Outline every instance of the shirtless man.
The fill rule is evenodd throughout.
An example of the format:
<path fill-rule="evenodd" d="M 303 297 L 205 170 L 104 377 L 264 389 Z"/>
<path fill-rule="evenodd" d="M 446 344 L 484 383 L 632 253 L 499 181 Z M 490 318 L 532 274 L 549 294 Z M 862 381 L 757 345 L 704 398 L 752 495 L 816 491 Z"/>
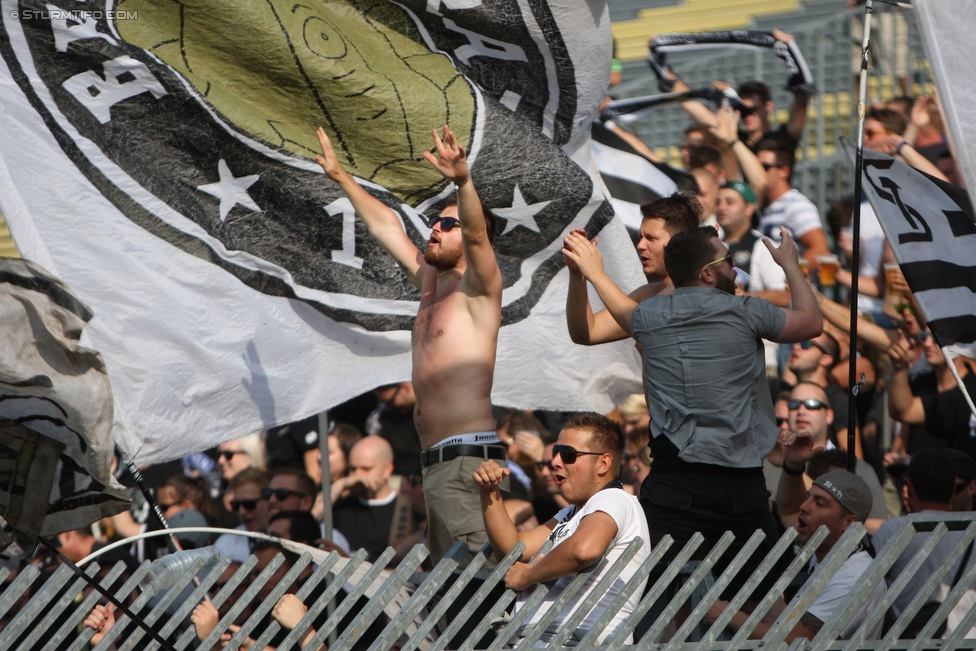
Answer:
<path fill-rule="evenodd" d="M 482 205 L 468 173 L 466 154 L 446 124 L 442 136 L 432 130 L 438 156 L 425 152 L 426 159 L 456 187 L 457 205 L 446 207 L 434 221 L 426 253 L 422 253 L 407 236 L 395 212 L 365 191 L 342 167 L 325 132 L 320 128 L 317 133 L 323 154 L 315 158 L 329 177 L 343 190 L 372 234 L 399 264 L 413 284 L 421 290 L 422 296 L 412 335 L 413 366 L 412 381 L 416 396 L 414 419 L 423 449 L 421 454 L 428 519 L 428 536 L 432 562 L 437 564 L 456 540 L 477 552 L 487 541 L 480 509 L 479 491 L 471 477 L 484 458 L 506 459 L 506 453 L 495 432 L 490 398 L 501 317 L 502 278 L 492 246 L 493 219 Z"/>
<path fill-rule="evenodd" d="M 566 309 L 569 332 L 574 344 L 594 345 L 621 340 L 630 336 L 617 323 L 605 308 L 593 313 L 587 293 L 587 280 L 591 283 L 605 303 L 610 296 L 622 292 L 603 270 L 602 258 L 593 241 L 589 241 L 584 230 L 576 229 L 565 238 L 563 252 L 566 264 L 570 271 L 570 279 Z M 695 194 L 678 192 L 666 198 L 659 199 L 641 206 L 642 220 L 637 248 L 645 275 L 658 278 L 659 282 L 645 284 L 628 294 L 634 305 L 659 294 L 669 294 L 673 289 L 664 264 L 664 249 L 674 234 L 697 227 L 701 217 L 701 207 Z"/>

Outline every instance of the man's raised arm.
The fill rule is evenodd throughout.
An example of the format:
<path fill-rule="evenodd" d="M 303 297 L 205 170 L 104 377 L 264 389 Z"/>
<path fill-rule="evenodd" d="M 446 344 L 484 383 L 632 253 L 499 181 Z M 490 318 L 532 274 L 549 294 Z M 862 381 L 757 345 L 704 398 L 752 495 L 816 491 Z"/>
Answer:
<path fill-rule="evenodd" d="M 377 239 L 401 267 L 415 286 L 421 289 L 420 269 L 426 265 L 421 252 L 405 233 L 398 217 L 390 208 L 367 192 L 355 180 L 340 164 L 329 139 L 323 128 L 319 127 L 317 134 L 323 154 L 316 157 L 316 161 L 323 169 L 329 178 L 339 186 L 350 200 L 356 212 L 365 222 L 372 236 Z"/>
<path fill-rule="evenodd" d="M 458 208 L 462 237 L 462 245 L 467 266 L 464 277 L 477 294 L 484 296 L 500 294 L 502 289 L 502 277 L 488 233 L 486 219 L 481 202 L 470 177 L 464 148 L 460 144 L 446 123 L 443 128 L 443 140 L 438 134 L 436 129 L 431 129 L 437 152 L 436 158 L 430 151 L 423 153 L 428 161 L 447 179 L 453 181 L 457 188 Z"/>
<path fill-rule="evenodd" d="M 630 336 L 630 316 L 640 300 L 646 297 L 647 291 L 642 287 L 628 295 L 618 288 L 603 269 L 602 257 L 595 245 L 597 239 L 591 242 L 584 231 L 578 229 L 571 232 L 564 240 L 563 254 L 570 271 L 570 285 L 567 303 L 567 322 L 572 340 L 577 344 L 592 345 L 620 340 Z M 588 300 L 586 288 L 586 280 L 593 285 L 607 309 L 594 314 Z"/>
<path fill-rule="evenodd" d="M 823 330 L 823 320 L 812 288 L 798 267 L 798 251 L 795 243 L 785 227 L 781 227 L 781 245 L 776 248 L 768 238 L 763 238 L 763 242 L 770 252 L 775 262 L 783 269 L 790 288 L 792 309 L 783 308 L 786 315 L 786 322 L 780 334 L 774 341 L 778 343 L 795 343 L 819 336 Z"/>

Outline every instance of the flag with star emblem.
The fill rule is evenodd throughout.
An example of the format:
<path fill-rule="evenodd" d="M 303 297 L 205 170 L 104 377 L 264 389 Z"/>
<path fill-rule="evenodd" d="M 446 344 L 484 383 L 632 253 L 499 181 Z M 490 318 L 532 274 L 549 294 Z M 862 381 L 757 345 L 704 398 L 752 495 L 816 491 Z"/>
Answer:
<path fill-rule="evenodd" d="M 422 248 L 429 234 L 427 214 L 437 212 L 452 189 L 422 156 L 432 145 L 430 129 L 448 122 L 469 153 L 471 171 L 483 200 L 499 216 L 495 246 L 505 286 L 493 400 L 502 406 L 610 411 L 614 397 L 640 389 L 637 354 L 624 343 L 583 350 L 570 344 L 565 322 L 566 273 L 560 251 L 563 237 L 574 227 L 599 235 L 610 272 L 627 291 L 645 281 L 625 230 L 600 190 L 589 142 L 589 124 L 603 98 L 612 51 L 606 5 L 553 6 L 543 0 L 331 1 L 313 6 L 262 0 L 184 4 L 147 0 L 32 3 L 4 0 L 0 26 L 0 207 L 21 253 L 63 278 L 94 312 L 85 341 L 103 355 L 115 394 L 115 440 L 141 464 L 179 456 L 249 432 L 301 419 L 372 388 L 411 377 L 410 337 L 420 295 L 315 163 L 317 125 L 326 128 L 344 165 L 369 192 L 398 214 L 409 237 Z"/>

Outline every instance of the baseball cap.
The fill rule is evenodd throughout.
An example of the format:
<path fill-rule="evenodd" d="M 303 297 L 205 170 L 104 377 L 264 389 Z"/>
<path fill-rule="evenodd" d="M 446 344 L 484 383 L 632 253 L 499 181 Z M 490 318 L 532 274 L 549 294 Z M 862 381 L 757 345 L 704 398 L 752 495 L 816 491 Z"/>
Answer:
<path fill-rule="evenodd" d="M 726 182 L 725 187 L 732 189 L 739 193 L 745 200 L 749 204 L 756 204 L 757 200 L 756 196 L 752 189 L 745 183 L 738 180 Z"/>
<path fill-rule="evenodd" d="M 856 516 L 861 523 L 865 522 L 869 515 L 873 504 L 873 499 L 870 489 L 865 481 L 855 474 L 842 470 L 836 470 L 824 474 L 818 477 L 813 483 L 829 493 L 847 510 Z"/>
<path fill-rule="evenodd" d="M 193 509 L 182 509 L 167 520 L 171 528 L 194 527 L 207 527 L 209 524 L 204 516 L 200 511 Z M 173 532 L 181 544 L 198 548 L 206 545 L 209 535 L 207 532 Z"/>

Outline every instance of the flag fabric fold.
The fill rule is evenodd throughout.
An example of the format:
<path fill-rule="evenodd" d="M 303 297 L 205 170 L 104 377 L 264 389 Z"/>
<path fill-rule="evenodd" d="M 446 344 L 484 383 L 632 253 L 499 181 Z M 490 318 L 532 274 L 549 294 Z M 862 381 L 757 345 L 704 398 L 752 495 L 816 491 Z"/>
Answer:
<path fill-rule="evenodd" d="M 80 333 L 92 314 L 64 284 L 36 264 L 23 260 L 0 258 L 0 320 L 3 324 L 0 349 L 0 516 L 25 534 L 46 536 L 80 527 L 123 510 L 128 507 L 128 495 L 111 474 L 113 447 L 111 435 L 113 410 L 111 386 L 99 353 L 79 345 Z"/>
<path fill-rule="evenodd" d="M 670 195 L 679 190 L 697 190 L 697 183 L 692 175 L 661 162 L 651 160 L 601 122 L 594 122 L 592 129 L 592 147 L 601 178 L 609 193 L 615 211 L 630 231 L 639 231 L 642 219 L 640 205 Z"/>

